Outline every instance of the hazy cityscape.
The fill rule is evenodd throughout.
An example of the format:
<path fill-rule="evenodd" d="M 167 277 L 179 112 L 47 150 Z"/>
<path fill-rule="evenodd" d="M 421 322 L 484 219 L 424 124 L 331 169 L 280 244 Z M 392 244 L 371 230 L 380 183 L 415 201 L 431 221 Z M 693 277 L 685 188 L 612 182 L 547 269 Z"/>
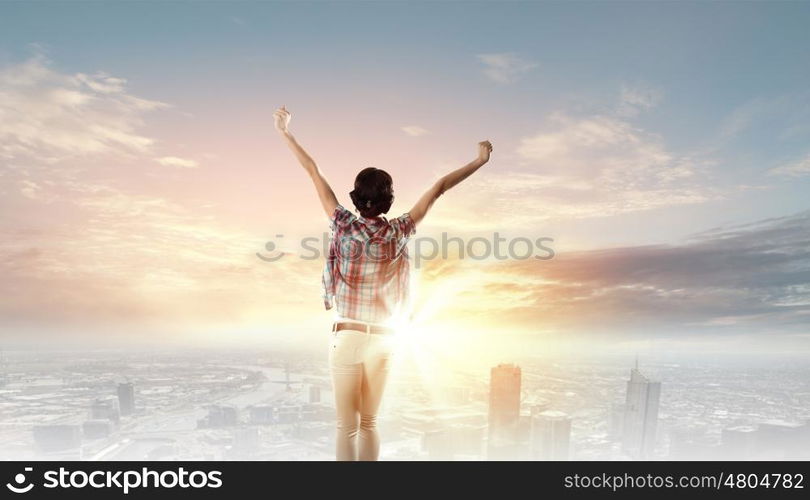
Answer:
<path fill-rule="evenodd" d="M 629 357 L 620 359 L 576 360 L 514 359 L 478 372 L 457 372 L 452 383 L 426 384 L 415 367 L 403 362 L 392 374 L 380 418 L 383 460 L 701 460 L 810 459 L 810 365 L 801 362 L 752 364 L 714 361 L 667 363 Z M 333 456 L 334 411 L 325 354 L 321 353 L 270 351 L 85 351 L 3 351 L 0 360 L 0 459 L 9 460 L 332 460 Z"/>

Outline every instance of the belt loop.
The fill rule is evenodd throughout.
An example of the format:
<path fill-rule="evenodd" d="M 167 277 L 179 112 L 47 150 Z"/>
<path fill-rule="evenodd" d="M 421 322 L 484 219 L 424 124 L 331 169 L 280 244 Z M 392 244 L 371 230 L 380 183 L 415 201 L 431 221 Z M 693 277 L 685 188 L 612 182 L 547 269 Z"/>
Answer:
<path fill-rule="evenodd" d="M 370 335 L 371 333 L 371 325 L 367 323 L 366 326 L 366 331 L 367 335 Z"/>
<path fill-rule="evenodd" d="M 336 331 L 337 325 L 337 321 L 334 321 L 333 324 L 332 329 L 332 333 L 335 333 Z"/>

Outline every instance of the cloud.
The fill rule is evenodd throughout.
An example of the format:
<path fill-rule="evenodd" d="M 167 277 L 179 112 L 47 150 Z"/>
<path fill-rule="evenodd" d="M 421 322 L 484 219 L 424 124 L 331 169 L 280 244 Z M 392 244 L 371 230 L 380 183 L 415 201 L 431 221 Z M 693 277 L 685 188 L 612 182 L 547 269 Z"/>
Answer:
<path fill-rule="evenodd" d="M 513 53 L 491 53 L 489 54 L 480 54 L 476 56 L 484 65 L 484 74 L 495 82 L 506 84 L 515 82 L 525 73 L 538 66 L 536 63 L 522 59 Z"/>
<path fill-rule="evenodd" d="M 778 113 L 777 109 L 781 107 L 785 101 L 783 98 L 777 99 L 771 99 L 757 98 L 735 107 L 723 121 L 720 128 L 720 136 L 721 140 L 726 140 L 731 139 L 739 135 L 754 126 L 761 121 L 765 121 L 772 115 Z"/>
<path fill-rule="evenodd" d="M 798 177 L 810 175 L 810 155 L 808 155 L 803 158 L 772 169 L 768 171 L 768 175 L 773 175 L 789 177 Z"/>
<path fill-rule="evenodd" d="M 26 62 L 5 67 L 0 72 L 0 156 L 9 159 L 25 157 L 55 162 L 68 157 L 104 153 L 135 154 L 150 151 L 155 140 L 138 132 L 143 123 L 143 116 L 146 112 L 167 107 L 165 103 L 140 98 L 127 93 L 125 88 L 126 80 L 101 73 L 90 75 L 82 73 L 64 74 L 53 70 L 42 56 L 35 56 Z"/>
<path fill-rule="evenodd" d="M 99 72 L 94 76 L 89 76 L 79 72 L 74 79 L 94 91 L 103 94 L 112 94 L 123 93 L 125 90 L 126 80 L 121 78 L 115 78 L 103 72 Z"/>
<path fill-rule="evenodd" d="M 808 124 L 810 120 L 810 92 L 803 91 L 799 92 L 765 97 L 758 97 L 745 102 L 735 107 L 723 118 L 716 141 L 722 146 L 728 143 L 734 145 L 735 141 L 740 141 L 746 144 L 759 141 L 785 143 L 806 141 L 810 135 L 810 128 Z"/>
<path fill-rule="evenodd" d="M 28 180 L 20 180 L 20 193 L 25 197 L 33 200 L 38 198 L 38 193 L 41 188 L 38 184 L 32 181 Z"/>
<path fill-rule="evenodd" d="M 689 162 L 666 149 L 660 138 L 635 127 L 626 121 L 608 116 L 578 118 L 556 113 L 549 118 L 547 130 L 522 138 L 516 152 L 525 161 L 551 169 L 563 177 L 576 177 L 594 179 L 613 187 L 623 189 L 654 185 L 661 186 L 681 178 L 688 177 L 694 174 Z"/>
<path fill-rule="evenodd" d="M 501 168 L 495 179 L 487 178 L 486 170 L 467 181 L 462 195 L 453 195 L 453 208 L 441 223 L 477 228 L 495 223 L 505 227 L 528 227 L 540 221 L 603 217 L 681 205 L 696 204 L 719 198 L 722 193 L 705 181 L 704 171 L 710 162 L 670 150 L 660 137 L 637 127 L 619 117 L 602 115 L 578 117 L 556 112 L 547 118 L 540 131 L 521 138 L 514 152 L 511 164 Z M 481 206 L 480 199 L 488 199 L 486 206 Z"/>
<path fill-rule="evenodd" d="M 162 165 L 166 166 L 170 166 L 186 168 L 195 168 L 199 166 L 198 162 L 192 159 L 188 159 L 172 156 L 165 156 L 167 157 L 156 158 L 155 161 Z"/>
<path fill-rule="evenodd" d="M 122 325 L 141 325 L 154 321 L 164 326 L 187 324 L 201 318 L 225 323 L 262 312 L 250 303 L 270 299 L 284 305 L 284 298 L 264 289 L 267 282 L 284 282 L 296 286 L 298 273 L 287 273 L 288 264 L 260 268 L 255 253 L 264 243 L 253 232 L 218 220 L 216 210 L 181 188 L 183 177 L 172 176 L 156 187 L 153 182 L 154 169 L 136 167 L 157 163 L 177 167 L 197 167 L 196 160 L 160 153 L 157 140 L 144 131 L 146 113 L 168 105 L 129 94 L 125 80 L 101 73 L 63 73 L 55 70 L 41 56 L 0 70 L 0 212 L 14 216 L 0 218 L 0 295 L 7 297 L 0 306 L 0 331 L 16 332 L 15 325 L 26 323 L 60 332 L 70 325 L 90 329 L 99 324 L 114 329 Z M 316 279 L 308 287 L 313 303 L 320 303 Z"/>
<path fill-rule="evenodd" d="M 622 85 L 620 92 L 619 102 L 617 108 L 617 113 L 621 116 L 631 117 L 658 105 L 663 97 L 663 92 L 659 89 L 646 85 L 638 85 L 632 86 Z"/>
<path fill-rule="evenodd" d="M 429 131 L 419 126 L 415 125 L 410 125 L 408 126 L 404 126 L 400 129 L 405 133 L 410 136 L 415 137 L 421 136 L 429 133 Z"/>
<path fill-rule="evenodd" d="M 274 314 L 290 325 L 300 321 L 301 299 L 309 300 L 308 313 L 322 305 L 318 277 L 323 262 L 290 257 L 271 264 L 260 261 L 254 254 L 263 248 L 263 236 L 218 221 L 216 211 L 188 205 L 155 195 L 130 193 L 104 184 L 68 181 L 64 187 L 70 190 L 67 197 L 59 200 L 58 221 L 53 214 L 41 224 L 10 225 L 8 220 L 0 224 L 0 292 L 5 298 L 0 307 L 0 331 L 14 324 L 34 324 L 60 331 L 68 327 L 119 329 L 124 325 L 156 325 L 162 328 L 206 327 L 207 322 L 226 324 L 235 328 L 267 323 Z M 285 283 L 283 288 L 267 287 L 267 283 Z"/>
<path fill-rule="evenodd" d="M 435 262 L 426 272 L 432 280 L 465 283 L 459 290 L 457 300 L 443 306 L 448 317 L 472 317 L 474 322 L 493 317 L 512 318 L 531 332 L 541 327 L 548 331 L 615 334 L 619 337 L 639 334 L 651 339 L 699 334 L 754 334 L 767 343 L 774 336 L 806 332 L 810 313 L 810 211 L 790 216 L 766 220 L 743 226 L 715 229 L 698 234 L 679 245 L 649 245 L 559 254 L 550 261 L 532 260 Z"/>

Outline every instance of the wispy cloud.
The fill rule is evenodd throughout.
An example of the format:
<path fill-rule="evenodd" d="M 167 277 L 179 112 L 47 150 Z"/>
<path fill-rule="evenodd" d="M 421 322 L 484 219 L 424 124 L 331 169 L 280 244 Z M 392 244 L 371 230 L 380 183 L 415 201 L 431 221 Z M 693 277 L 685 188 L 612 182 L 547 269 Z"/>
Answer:
<path fill-rule="evenodd" d="M 29 199 L 35 200 L 39 198 L 39 192 L 41 188 L 37 183 L 26 179 L 20 180 L 20 194 Z"/>
<path fill-rule="evenodd" d="M 424 128 L 420 126 L 415 125 L 401 126 L 401 130 L 406 134 L 410 136 L 415 137 L 421 136 L 429 133 L 429 131 Z"/>
<path fill-rule="evenodd" d="M 253 326 L 252 319 L 267 314 L 285 315 L 299 306 L 302 297 L 310 297 L 311 311 L 320 304 L 317 277 L 322 262 L 291 258 L 269 264 L 261 262 L 254 254 L 264 245 L 261 237 L 219 222 L 214 211 L 189 206 L 153 194 L 135 194 L 102 184 L 77 182 L 68 184 L 69 196 L 59 200 L 61 218 L 56 222 L 14 228 L 5 223 L 0 224 L 0 292 L 6 298 L 0 305 L 0 316 L 7 322 L 16 321 L 60 328 L 77 324 L 87 329 L 106 324 L 151 324 L 156 321 L 164 326 L 221 321 L 234 326 Z M 285 292 L 266 289 L 266 282 L 285 282 Z M 266 308 L 267 299 L 276 305 L 271 311 Z"/>
<path fill-rule="evenodd" d="M 463 195 L 453 196 L 455 209 L 446 213 L 448 218 L 467 228 L 496 223 L 506 226 L 523 227 L 545 220 L 597 218 L 674 206 L 702 203 L 718 197 L 718 189 L 706 183 L 704 173 L 709 161 L 670 150 L 661 137 L 637 127 L 622 118 L 604 115 L 576 116 L 564 113 L 554 113 L 547 118 L 539 131 L 520 140 L 514 154 L 514 164 L 498 172 L 497 182 L 480 176 L 470 179 Z M 479 201 L 484 196 L 488 201 L 487 206 L 482 208 Z M 483 209 L 488 217 L 479 217 Z"/>
<path fill-rule="evenodd" d="M 165 166 L 169 166 L 187 168 L 195 168 L 199 166 L 198 162 L 192 159 L 188 159 L 174 156 L 167 156 L 154 159 L 158 162 L 158 163 Z"/>
<path fill-rule="evenodd" d="M 772 169 L 767 172 L 771 175 L 774 175 L 788 177 L 793 177 L 810 176 L 810 155 L 808 155 L 803 158 L 793 162 L 788 163 Z"/>
<path fill-rule="evenodd" d="M 90 76 L 79 72 L 75 77 L 75 80 L 85 85 L 93 91 L 104 94 L 113 94 L 126 92 L 125 91 L 126 80 L 121 78 L 115 78 L 103 72 L 99 72 L 93 76 Z"/>
<path fill-rule="evenodd" d="M 481 54 L 477 55 L 478 60 L 484 65 L 484 74 L 495 82 L 506 84 L 515 82 L 525 73 L 537 67 L 539 64 L 524 59 L 511 52 L 505 53 L 497 53 Z"/>
<path fill-rule="evenodd" d="M 621 87 L 617 111 L 620 116 L 630 117 L 652 108 L 658 105 L 662 99 L 663 93 L 660 89 L 647 85 L 640 84 L 638 85 L 624 85 Z"/>
<path fill-rule="evenodd" d="M 623 120 L 607 116 L 593 116 L 580 118 L 558 113 L 549 117 L 546 130 L 521 139 L 517 152 L 520 157 L 529 162 L 553 168 L 555 172 L 567 176 L 582 176 L 594 179 L 594 173 L 601 177 L 598 182 L 607 182 L 617 187 L 632 187 L 650 183 L 663 184 L 694 174 L 689 164 L 667 149 L 660 138 L 634 126 Z"/>
<path fill-rule="evenodd" d="M 23 155 L 53 161 L 73 156 L 104 153 L 140 153 L 150 150 L 154 143 L 153 139 L 139 132 L 144 113 L 168 106 L 162 102 L 139 98 L 126 92 L 125 80 L 102 73 L 91 75 L 82 73 L 64 74 L 51 69 L 43 56 L 36 56 L 23 63 L 6 67 L 0 70 L 0 134 L 0 155 L 8 159 Z"/>
<path fill-rule="evenodd" d="M 722 143 L 737 140 L 749 141 L 753 140 L 778 141 L 776 142 L 806 141 L 810 134 L 808 123 L 810 119 L 810 93 L 805 92 L 790 93 L 761 97 L 755 97 L 736 106 L 725 116 L 720 126 L 717 141 Z"/>

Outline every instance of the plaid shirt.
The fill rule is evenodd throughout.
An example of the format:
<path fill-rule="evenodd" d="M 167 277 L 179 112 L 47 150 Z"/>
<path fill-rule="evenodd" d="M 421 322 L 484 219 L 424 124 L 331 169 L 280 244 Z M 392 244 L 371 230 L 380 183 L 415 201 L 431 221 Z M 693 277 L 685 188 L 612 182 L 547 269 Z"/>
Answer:
<path fill-rule="evenodd" d="M 400 313 L 407 303 L 409 287 L 409 258 L 406 245 L 410 236 L 415 233 L 415 224 L 408 213 L 389 221 L 384 217 L 370 218 L 358 217 L 339 204 L 330 218 L 331 236 L 328 255 L 322 277 L 325 307 L 330 310 L 336 302 L 338 313 L 341 317 L 374 323 L 380 323 Z"/>

